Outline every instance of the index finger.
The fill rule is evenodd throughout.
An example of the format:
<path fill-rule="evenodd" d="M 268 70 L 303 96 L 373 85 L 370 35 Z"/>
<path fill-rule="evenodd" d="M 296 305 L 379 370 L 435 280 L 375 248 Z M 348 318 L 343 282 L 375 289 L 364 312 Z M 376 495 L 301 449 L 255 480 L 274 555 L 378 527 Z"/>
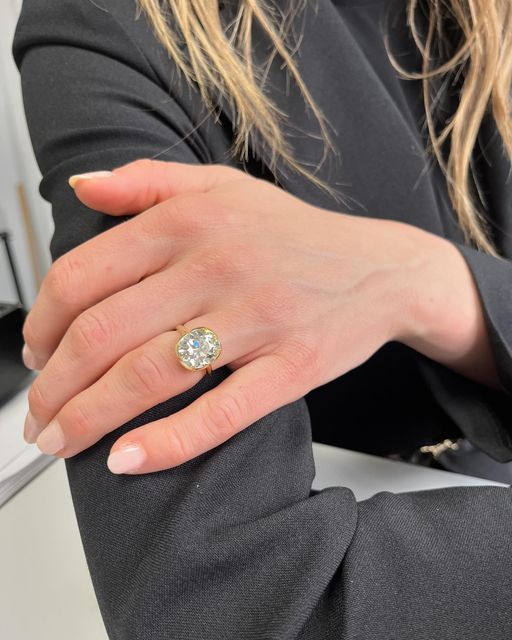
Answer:
<path fill-rule="evenodd" d="M 113 294 L 134 284 L 167 264 L 172 253 L 177 247 L 168 237 L 164 243 L 156 230 L 152 233 L 143 217 L 152 211 L 153 215 L 160 213 L 153 210 L 165 208 L 166 213 L 173 207 L 172 200 L 155 206 L 140 216 L 133 218 L 90 239 L 62 256 L 55 261 L 44 279 L 37 297 L 25 321 L 23 328 L 24 339 L 35 360 L 35 368 L 40 369 L 53 353 L 72 322 L 81 312 Z"/>

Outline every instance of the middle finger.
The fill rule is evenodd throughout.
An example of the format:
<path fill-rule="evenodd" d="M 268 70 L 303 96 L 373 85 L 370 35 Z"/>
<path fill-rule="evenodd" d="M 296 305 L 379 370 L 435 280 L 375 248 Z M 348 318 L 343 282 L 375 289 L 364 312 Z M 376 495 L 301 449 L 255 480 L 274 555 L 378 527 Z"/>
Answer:
<path fill-rule="evenodd" d="M 59 345 L 33 383 L 28 393 L 29 411 L 25 431 L 29 433 L 29 441 L 34 442 L 36 437 L 67 401 L 93 383 L 123 355 L 161 333 L 174 328 L 186 317 L 192 318 L 198 316 L 209 300 L 207 291 L 193 285 L 196 278 L 184 261 L 163 272 L 155 274 L 128 288 L 116 293 L 85 311 L 72 323 Z"/>
<path fill-rule="evenodd" d="M 153 271 L 157 271 L 164 266 L 171 256 L 169 241 L 165 242 L 155 234 L 147 231 L 147 222 L 157 209 L 171 209 L 176 204 L 169 202 L 148 210 L 145 214 L 101 233 L 63 255 L 52 264 L 24 324 L 23 331 L 25 342 L 35 358 L 36 368 L 41 370 L 54 352 L 70 325 L 83 310 L 136 283 Z M 172 255 L 178 251 L 178 241 L 173 238 Z"/>

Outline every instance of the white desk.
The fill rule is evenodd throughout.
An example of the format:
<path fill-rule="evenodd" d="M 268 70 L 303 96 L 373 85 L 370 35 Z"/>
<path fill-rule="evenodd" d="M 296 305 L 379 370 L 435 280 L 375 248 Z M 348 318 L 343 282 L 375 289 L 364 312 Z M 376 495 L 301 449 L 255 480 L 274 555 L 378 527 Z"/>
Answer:
<path fill-rule="evenodd" d="M 94 595 L 83 552 L 73 509 L 63 460 L 56 459 L 0 509 L 0 638 L 9 640 L 107 640 L 106 635 Z M 381 490 L 400 491 L 448 486 L 493 484 L 480 479 L 416 467 L 314 443 L 314 450 L 317 472 L 314 488 L 342 485 L 351 487 L 358 498 L 363 499 Z M 19 417 L 20 433 L 23 425 L 24 412 Z"/>

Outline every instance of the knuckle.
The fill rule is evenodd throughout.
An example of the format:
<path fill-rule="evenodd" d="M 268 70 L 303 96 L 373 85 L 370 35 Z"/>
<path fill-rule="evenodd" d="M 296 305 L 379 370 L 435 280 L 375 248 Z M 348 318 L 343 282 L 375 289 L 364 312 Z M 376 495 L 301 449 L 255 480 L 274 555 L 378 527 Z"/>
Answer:
<path fill-rule="evenodd" d="M 201 421 L 209 435 L 216 441 L 224 441 L 240 430 L 244 419 L 248 412 L 247 401 L 244 400 L 245 396 L 241 393 L 236 396 L 230 393 L 223 392 L 222 394 L 205 395 L 202 410 Z"/>
<path fill-rule="evenodd" d="M 124 386 L 128 389 L 130 393 L 143 396 L 154 395 L 161 391 L 165 391 L 169 386 L 169 381 L 170 377 L 169 373 L 168 366 L 161 354 L 149 351 L 145 351 L 141 353 L 131 357 L 126 364 L 125 370 L 123 378 L 124 382 Z"/>
<path fill-rule="evenodd" d="M 201 231 L 203 217 L 201 209 L 201 199 L 199 194 L 181 194 L 165 202 L 165 217 L 170 218 L 175 226 L 180 229 L 182 234 L 191 235 Z"/>
<path fill-rule="evenodd" d="M 164 431 L 163 431 L 169 454 L 169 462 L 172 464 L 179 464 L 193 457 L 194 453 L 193 443 L 192 442 L 187 429 L 174 428 L 164 427 Z"/>
<path fill-rule="evenodd" d="M 160 233 L 169 233 L 169 228 L 180 237 L 187 239 L 191 237 L 196 241 L 200 238 L 204 231 L 205 226 L 203 213 L 204 203 L 201 198 L 201 194 L 181 194 L 165 200 L 156 208 L 147 215 L 141 217 L 141 223 L 143 227 L 149 234 Z"/>
<path fill-rule="evenodd" d="M 184 225 L 183 229 L 185 233 L 193 234 L 200 233 L 203 237 L 213 238 L 216 244 L 219 234 L 225 234 L 235 227 L 239 219 L 235 208 L 225 194 L 205 193 L 194 193 L 192 194 L 185 194 L 174 199 L 174 203 L 181 215 Z"/>
<path fill-rule="evenodd" d="M 50 268 L 44 280 L 44 287 L 49 297 L 53 300 L 59 300 L 65 298 L 65 293 L 67 286 L 67 274 L 66 269 L 63 265 L 61 257 L 50 267 Z"/>
<path fill-rule="evenodd" d="M 89 311 L 80 315 L 73 322 L 69 330 L 69 337 L 70 347 L 75 356 L 82 357 L 90 352 L 95 352 L 108 348 L 112 342 L 113 332 L 112 321 L 95 312 Z"/>
<path fill-rule="evenodd" d="M 262 326 L 272 326 L 275 328 L 285 325 L 294 316 L 297 311 L 297 304 L 294 297 L 286 292 L 285 287 L 280 286 L 279 283 L 268 283 L 260 287 L 259 291 L 252 297 L 252 314 L 255 321 Z"/>
<path fill-rule="evenodd" d="M 212 248 L 211 250 L 207 250 L 200 253 L 196 260 L 192 263 L 191 268 L 192 272 L 196 277 L 200 281 L 215 279 L 225 280 L 228 277 L 234 277 L 237 273 L 237 259 L 234 255 L 230 255 L 228 251 Z"/>
<path fill-rule="evenodd" d="M 196 252 L 195 259 L 191 262 L 189 272 L 202 283 L 205 279 L 219 281 L 226 285 L 234 284 L 238 292 L 245 282 L 249 282 L 254 277 L 254 273 L 257 268 L 258 260 L 254 249 L 244 244 L 238 244 L 234 241 L 217 245 L 210 243 Z"/>
<path fill-rule="evenodd" d="M 49 419 L 51 415 L 51 408 L 45 398 L 45 394 L 43 393 L 37 380 L 31 385 L 27 395 L 27 398 L 30 411 L 36 418 Z"/>
<path fill-rule="evenodd" d="M 150 158 L 144 157 L 135 160 L 129 165 L 137 169 L 148 170 L 154 170 L 158 161 L 152 159 Z"/>
<path fill-rule="evenodd" d="M 71 430 L 74 438 L 90 440 L 94 433 L 94 422 L 87 415 L 83 408 L 77 404 L 67 407 L 59 417 L 59 420 L 62 424 L 67 426 L 69 430 Z"/>
<path fill-rule="evenodd" d="M 45 278 L 44 283 L 45 290 L 51 300 L 68 305 L 73 305 L 80 297 L 86 284 L 85 271 L 85 262 L 81 259 L 68 253 L 56 260 L 52 265 Z"/>
<path fill-rule="evenodd" d="M 159 203 L 158 181 L 154 177 L 158 177 L 158 173 L 160 162 L 148 158 L 141 158 L 133 162 L 132 167 L 134 173 L 140 171 L 142 174 L 148 177 L 138 185 L 138 189 L 134 191 L 132 199 L 128 202 L 128 206 L 133 206 L 141 202 L 147 203 L 150 205 Z"/>
<path fill-rule="evenodd" d="M 319 350 L 312 342 L 311 345 L 305 336 L 288 336 L 286 344 L 280 351 L 279 356 L 281 362 L 280 367 L 285 378 L 291 381 L 301 378 L 306 371 L 308 380 L 314 380 L 320 366 L 319 357 Z"/>
<path fill-rule="evenodd" d="M 158 180 L 154 180 L 166 175 L 162 174 L 169 162 L 159 160 L 147 157 L 141 157 L 127 164 L 122 168 L 127 170 L 130 175 L 141 175 L 150 179 L 145 181 L 148 183 L 155 182 L 155 188 Z"/>

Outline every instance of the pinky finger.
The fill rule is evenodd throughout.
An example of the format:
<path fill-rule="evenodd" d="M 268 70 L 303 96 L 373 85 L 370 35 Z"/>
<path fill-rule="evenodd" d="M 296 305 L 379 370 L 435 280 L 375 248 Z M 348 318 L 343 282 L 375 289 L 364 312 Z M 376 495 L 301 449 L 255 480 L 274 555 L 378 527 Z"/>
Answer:
<path fill-rule="evenodd" d="M 125 434 L 113 445 L 107 464 L 112 473 L 134 473 L 139 474 L 159 471 L 177 466 L 219 445 L 269 413 L 301 397 L 304 393 L 299 388 L 297 370 L 286 360 L 275 353 L 260 356 L 233 372 L 216 387 L 206 392 L 185 408 L 169 416 L 137 428 Z"/>

